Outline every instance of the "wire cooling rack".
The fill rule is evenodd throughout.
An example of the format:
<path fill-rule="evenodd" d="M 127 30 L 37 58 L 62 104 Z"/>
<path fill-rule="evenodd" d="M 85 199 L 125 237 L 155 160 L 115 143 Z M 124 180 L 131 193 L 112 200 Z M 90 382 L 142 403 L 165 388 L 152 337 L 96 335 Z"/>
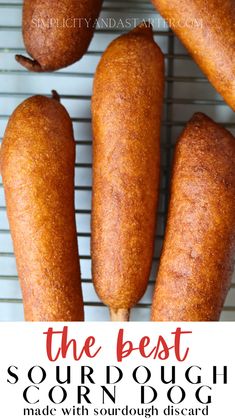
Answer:
<path fill-rule="evenodd" d="M 142 321 L 149 319 L 151 297 L 163 238 L 167 209 L 170 169 L 175 142 L 183 127 L 195 111 L 202 111 L 228 128 L 235 134 L 235 115 L 208 82 L 177 39 L 172 33 L 148 0 L 120 0 L 104 1 L 100 24 L 96 31 L 88 52 L 80 62 L 58 72 L 47 74 L 28 73 L 14 61 L 14 53 L 25 53 L 21 32 L 21 19 L 22 3 L 15 0 L 4 2 L 0 0 L 0 136 L 2 140 L 8 119 L 15 107 L 28 97 L 35 94 L 50 95 L 51 88 L 57 90 L 73 121 L 76 143 L 75 192 L 77 231 L 80 254 L 83 290 L 85 302 L 86 320 L 108 320 L 108 310 L 102 305 L 94 291 L 91 278 L 90 235 L 91 195 L 91 172 L 92 168 L 91 151 L 92 143 L 90 109 L 90 102 L 94 72 L 103 51 L 114 38 L 129 29 L 128 24 L 135 25 L 143 19 L 151 19 L 154 26 L 156 40 L 165 54 L 166 72 L 166 83 L 161 141 L 161 189 L 156 236 L 156 243 L 152 271 L 148 288 L 144 297 L 132 313 L 132 320 Z M 0 321 L 23 321 L 23 309 L 12 244 L 6 212 L 2 183 L 0 178 Z M 235 277 L 225 305 L 221 319 L 235 321 Z"/>

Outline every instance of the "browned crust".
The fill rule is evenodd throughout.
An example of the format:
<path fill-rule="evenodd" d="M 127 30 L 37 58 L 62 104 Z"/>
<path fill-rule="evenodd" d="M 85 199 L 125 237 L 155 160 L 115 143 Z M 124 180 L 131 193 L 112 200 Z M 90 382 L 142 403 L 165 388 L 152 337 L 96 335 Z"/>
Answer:
<path fill-rule="evenodd" d="M 152 320 L 159 321 L 212 321 L 218 320 L 230 285 L 234 266 L 235 237 L 235 139 L 230 133 L 202 114 L 195 114 L 184 130 L 176 147 L 172 179 L 170 204 L 166 232 L 153 301 L 152 314 Z"/>
<path fill-rule="evenodd" d="M 31 321 L 70 321 L 83 320 L 83 307 L 75 221 L 74 198 L 74 174 L 75 146 L 71 121 L 65 109 L 58 101 L 58 95 L 53 94 L 56 100 L 38 96 L 33 97 L 23 102 L 15 111 L 9 121 L 4 138 L 1 150 L 1 168 L 6 200 L 7 210 L 13 241 L 19 277 L 23 295 L 25 319 Z"/>
<path fill-rule="evenodd" d="M 32 59 L 20 55 L 16 55 L 16 60 L 29 71 L 40 72 L 57 70 L 72 64 L 80 59 L 87 50 L 93 35 L 95 27 L 95 22 L 100 12 L 102 4 L 102 0 L 34 0 L 24 0 L 23 9 L 23 36 L 26 49 Z"/>
<path fill-rule="evenodd" d="M 116 322 L 121 322 L 125 321 L 128 322 L 130 317 L 130 310 L 126 309 L 110 309 L 110 317 L 111 321 Z"/>
<path fill-rule="evenodd" d="M 17 62 L 28 70 L 34 72 L 42 72 L 44 71 L 39 63 L 36 61 L 21 55 L 17 55 L 19 54 L 15 55 L 15 58 Z"/>
<path fill-rule="evenodd" d="M 234 111 L 235 109 L 235 4 L 234 0 L 212 0 L 208 1 L 202 0 L 176 0 L 172 1 L 166 0 L 151 0 L 157 9 L 168 22 L 173 30 L 184 44 L 194 59 L 213 85 Z"/>
<path fill-rule="evenodd" d="M 128 310 L 137 303 L 146 290 L 152 262 L 159 182 L 160 160 L 160 125 L 164 85 L 164 61 L 162 53 L 153 39 L 152 30 L 148 25 L 142 25 L 128 34 L 120 37 L 111 43 L 101 59 L 95 77 L 92 104 L 92 113 L 94 144 L 93 151 L 92 239 L 92 269 L 95 288 L 102 301 L 113 310 Z"/>
<path fill-rule="evenodd" d="M 55 101 L 60 102 L 60 96 L 56 90 L 53 90 L 51 91 L 52 95 L 52 99 L 57 100 Z"/>

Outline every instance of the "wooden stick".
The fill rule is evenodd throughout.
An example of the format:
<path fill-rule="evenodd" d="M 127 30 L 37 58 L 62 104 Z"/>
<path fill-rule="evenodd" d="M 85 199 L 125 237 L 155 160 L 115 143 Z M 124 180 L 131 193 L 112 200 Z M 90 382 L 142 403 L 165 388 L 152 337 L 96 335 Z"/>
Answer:
<path fill-rule="evenodd" d="M 56 100 L 56 101 L 60 102 L 60 96 L 56 90 L 53 90 L 51 91 L 52 95 L 52 99 Z"/>
<path fill-rule="evenodd" d="M 17 62 L 30 71 L 35 72 L 42 72 L 44 71 L 39 63 L 35 60 L 33 60 L 27 57 L 20 55 L 15 55 L 15 58 Z"/>
<path fill-rule="evenodd" d="M 128 309 L 116 309 L 110 308 L 110 315 L 111 321 L 118 322 L 120 321 L 123 322 L 125 321 L 128 322 L 130 317 L 130 310 Z"/>

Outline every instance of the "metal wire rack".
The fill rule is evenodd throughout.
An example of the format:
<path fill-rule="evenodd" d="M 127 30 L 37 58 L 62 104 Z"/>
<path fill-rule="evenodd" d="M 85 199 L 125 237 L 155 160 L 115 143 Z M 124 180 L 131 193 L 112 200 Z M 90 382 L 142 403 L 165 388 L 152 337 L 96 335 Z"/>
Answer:
<path fill-rule="evenodd" d="M 14 59 L 14 53 L 25 53 L 21 32 L 21 16 L 22 2 L 15 0 L 4 2 L 0 0 L 0 139 L 2 139 L 9 116 L 18 104 L 31 95 L 38 94 L 49 95 L 52 88 L 60 93 L 62 101 L 69 112 L 73 122 L 76 142 L 75 189 L 77 232 L 79 244 L 84 298 L 85 300 L 86 320 L 108 320 L 108 312 L 96 295 L 92 285 L 90 247 L 91 185 L 91 173 L 92 167 L 91 154 L 92 140 L 91 131 L 90 102 L 94 72 L 102 53 L 110 41 L 128 29 L 119 25 L 120 20 L 131 19 L 134 25 L 143 19 L 150 19 L 154 26 L 156 40 L 165 54 L 166 72 L 166 83 L 161 141 L 161 151 L 162 155 L 161 170 L 162 175 L 155 251 L 151 276 L 146 294 L 132 313 L 132 320 L 148 320 L 151 298 L 164 232 L 167 211 L 170 169 L 175 142 L 182 128 L 194 112 L 200 111 L 205 113 L 221 123 L 235 134 L 235 116 L 208 82 L 177 39 L 154 9 L 149 0 L 118 0 L 104 1 L 101 17 L 105 20 L 112 17 L 113 27 L 98 27 L 89 49 L 81 61 L 63 70 L 48 74 L 29 73 L 17 64 Z M 2 183 L 0 178 L 0 321 L 23 321 L 23 309 L 13 250 L 7 217 Z M 221 319 L 235 321 L 235 277 L 225 305 Z"/>

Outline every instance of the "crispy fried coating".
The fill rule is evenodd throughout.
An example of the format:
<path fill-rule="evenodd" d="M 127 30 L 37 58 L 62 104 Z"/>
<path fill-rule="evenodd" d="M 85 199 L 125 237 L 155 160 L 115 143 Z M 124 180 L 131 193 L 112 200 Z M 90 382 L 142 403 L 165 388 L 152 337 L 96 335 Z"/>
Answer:
<path fill-rule="evenodd" d="M 163 54 L 153 39 L 152 28 L 146 24 L 142 24 L 129 33 L 116 39 L 108 48 L 100 61 L 95 77 L 92 104 L 92 116 L 94 141 L 93 158 L 94 162 L 93 181 L 92 226 L 92 269 L 95 288 L 102 301 L 110 308 L 112 320 L 128 320 L 128 310 L 135 305 L 144 294 L 149 278 L 154 246 L 154 238 L 159 187 L 160 157 L 160 129 L 164 84 L 164 63 Z"/>

